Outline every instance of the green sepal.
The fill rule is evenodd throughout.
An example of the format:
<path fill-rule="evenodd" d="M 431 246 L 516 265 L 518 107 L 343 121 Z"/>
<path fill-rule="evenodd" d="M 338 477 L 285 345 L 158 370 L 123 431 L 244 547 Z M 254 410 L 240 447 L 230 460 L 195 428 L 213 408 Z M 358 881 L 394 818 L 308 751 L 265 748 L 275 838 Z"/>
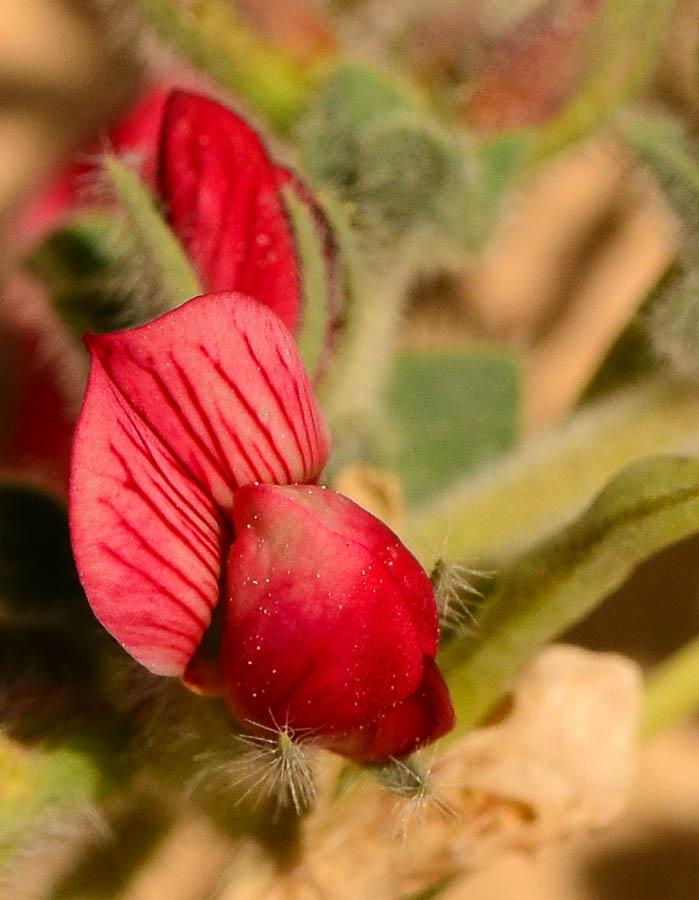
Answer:
<path fill-rule="evenodd" d="M 103 172 L 119 205 L 111 212 L 78 213 L 46 237 L 25 259 L 26 267 L 47 285 L 57 311 L 76 334 L 109 332 L 145 323 L 204 291 L 185 251 L 161 214 L 150 191 L 130 169 L 116 157 L 105 156 Z"/>
<path fill-rule="evenodd" d="M 139 283 L 133 286 L 142 291 L 142 311 L 145 317 L 150 318 L 176 307 L 187 300 L 203 293 L 203 288 L 193 266 L 179 241 L 164 219 L 150 192 L 137 175 L 116 157 L 107 155 L 105 159 L 104 170 L 120 204 L 126 220 L 126 239 L 131 245 L 128 250 L 135 255 L 135 272 L 145 284 L 145 291 Z"/>
<path fill-rule="evenodd" d="M 296 341 L 306 369 L 314 380 L 323 375 L 329 363 L 329 357 L 342 323 L 344 307 L 347 296 L 345 273 L 341 249 L 331 225 L 324 212 L 313 197 L 303 197 L 295 187 L 287 185 L 281 190 L 285 206 L 291 221 L 301 280 L 302 298 L 300 321 L 296 335 Z"/>

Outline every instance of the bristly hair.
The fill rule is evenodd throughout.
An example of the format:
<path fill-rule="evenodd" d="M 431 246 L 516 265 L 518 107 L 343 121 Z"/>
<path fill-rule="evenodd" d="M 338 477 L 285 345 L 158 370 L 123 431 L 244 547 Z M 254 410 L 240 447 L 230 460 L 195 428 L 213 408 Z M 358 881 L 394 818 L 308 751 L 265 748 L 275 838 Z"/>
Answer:
<path fill-rule="evenodd" d="M 435 564 L 430 577 L 434 589 L 440 623 L 443 630 L 462 633 L 475 633 L 477 629 L 477 613 L 484 599 L 483 593 L 477 586 L 477 582 L 494 577 L 493 573 L 469 568 L 464 564 L 453 562 L 447 562 L 440 558 Z"/>
<path fill-rule="evenodd" d="M 254 795 L 256 803 L 270 799 L 275 803 L 277 813 L 291 805 L 299 815 L 310 809 L 316 798 L 313 762 L 313 732 L 309 730 L 296 730 L 287 725 L 279 726 L 269 726 L 256 722 L 248 722 L 258 734 L 239 734 L 234 737 L 235 744 L 231 754 L 224 756 L 220 753 L 201 753 L 196 758 L 198 762 L 204 763 L 196 780 L 200 784 L 204 780 L 225 780 L 227 786 L 237 788 L 242 791 L 237 798 L 238 804 Z"/>
<path fill-rule="evenodd" d="M 435 760 L 423 771 L 413 759 L 401 760 L 392 757 L 388 765 L 382 767 L 380 778 L 385 787 L 398 796 L 395 806 L 396 818 L 393 829 L 394 835 L 405 838 L 410 830 L 424 822 L 428 813 L 433 810 L 443 817 L 452 817 L 456 815 L 455 809 L 435 788 L 432 776 L 432 771 Z"/>

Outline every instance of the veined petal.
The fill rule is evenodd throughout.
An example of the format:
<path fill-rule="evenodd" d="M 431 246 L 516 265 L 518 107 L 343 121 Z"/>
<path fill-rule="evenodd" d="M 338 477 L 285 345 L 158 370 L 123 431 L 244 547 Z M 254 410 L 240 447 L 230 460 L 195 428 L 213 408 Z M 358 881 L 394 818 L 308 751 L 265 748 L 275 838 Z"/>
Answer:
<path fill-rule="evenodd" d="M 87 342 L 93 356 L 90 377 L 75 439 L 70 492 L 73 544 L 80 577 L 95 614 L 136 659 L 158 674 L 181 675 L 209 625 L 211 609 L 218 603 L 221 562 L 229 537 L 233 493 L 239 486 L 255 481 L 282 483 L 317 480 L 330 450 L 327 432 L 289 332 L 274 313 L 256 301 L 233 293 L 200 296 L 145 326 L 114 334 L 90 337 Z"/>
<path fill-rule="evenodd" d="M 275 168 L 256 132 L 233 112 L 212 100 L 182 91 L 174 91 L 168 103 L 162 131 L 160 185 L 172 227 L 187 250 L 208 289 L 212 291 L 232 289 L 256 298 L 274 310 L 292 332 L 296 327 L 301 295 L 293 237 L 278 189 Z"/>
<path fill-rule="evenodd" d="M 196 298 L 145 326 L 109 335 L 89 336 L 88 346 L 122 396 L 194 482 L 229 516 L 235 489 L 254 482 L 281 484 L 316 482 L 329 455 L 329 436 L 292 338 L 278 317 L 261 303 L 239 294 L 219 293 Z"/>
<path fill-rule="evenodd" d="M 156 674 L 181 675 L 210 623 L 211 611 L 218 600 L 218 585 L 226 528 L 223 518 L 206 492 L 194 481 L 130 405 L 97 357 L 93 359 L 87 391 L 75 437 L 70 488 L 70 514 L 73 549 L 80 578 L 95 615 L 136 659 Z"/>

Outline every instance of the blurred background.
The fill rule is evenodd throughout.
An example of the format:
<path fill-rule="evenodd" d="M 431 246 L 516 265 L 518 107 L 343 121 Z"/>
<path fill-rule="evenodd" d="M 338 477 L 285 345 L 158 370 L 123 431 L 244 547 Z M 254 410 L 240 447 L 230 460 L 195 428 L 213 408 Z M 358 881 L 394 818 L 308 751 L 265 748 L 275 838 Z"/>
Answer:
<path fill-rule="evenodd" d="M 678 225 L 658 189 L 611 136 L 604 134 L 559 155 L 511 198 L 492 240 L 479 258 L 466 259 L 456 273 L 427 272 L 411 286 L 411 301 L 402 340 L 409 346 L 449 346 L 455 342 L 494 340 L 514 348 L 522 360 L 524 379 L 521 431 L 524 441 L 560 422 L 584 394 L 606 354 L 668 266 L 677 248 Z M 172 65 L 168 55 L 141 35 L 119 3 L 102 0 L 3 0 L 0 33 L 0 222 L 10 230 L 13 212 L 70 151 L 134 98 L 146 59 L 154 72 Z M 285 40 L 299 29 L 295 47 L 333 41 L 320 24 L 330 7 L 342 41 L 361 57 L 376 58 L 400 34 L 402 54 L 417 75 L 442 86 L 452 105 L 483 129 L 495 128 L 503 117 L 528 125 L 560 102 L 544 75 L 556 70 L 558 92 L 575 83 L 576 27 L 594 3 L 563 4 L 565 16 L 545 42 L 537 21 L 509 54 L 511 72 L 493 50 L 515 21 L 555 5 L 537 0 L 429 4 L 367 0 L 283 4 L 283 14 L 269 15 L 271 4 L 240 0 L 241 13 L 258 29 L 280 29 Z M 540 851 L 535 857 L 510 854 L 482 872 L 452 887 L 444 897 L 483 900 L 515 895 L 532 900 L 695 900 L 699 867 L 699 726 L 689 724 L 660 736 L 643 749 L 631 811 L 606 832 Z M 624 652 L 646 666 L 663 659 L 696 631 L 699 624 L 699 541 L 690 539 L 645 566 L 569 637 L 589 648 Z M 227 848 L 203 819 L 186 824 L 155 841 L 161 825 L 144 806 L 135 821 L 132 812 L 113 827 L 153 834 L 153 850 L 120 896 L 126 900 L 195 900 L 205 898 L 228 861 Z M 695 134 L 699 131 L 699 1 L 679 0 L 649 97 L 679 112 Z M 67 869 L 59 851 L 55 860 L 46 860 L 31 897 L 52 896 L 51 881 Z M 63 883 L 61 897 L 103 897 L 95 875 Z M 105 839 L 98 868 L 117 870 L 125 862 L 123 844 Z"/>

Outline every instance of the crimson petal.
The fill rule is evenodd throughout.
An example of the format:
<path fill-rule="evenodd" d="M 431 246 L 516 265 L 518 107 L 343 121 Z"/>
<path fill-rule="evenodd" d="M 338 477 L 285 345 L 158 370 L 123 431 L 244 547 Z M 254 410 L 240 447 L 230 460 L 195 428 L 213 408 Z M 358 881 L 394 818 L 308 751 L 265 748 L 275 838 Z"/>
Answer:
<path fill-rule="evenodd" d="M 296 729 L 317 729 L 320 733 L 343 732 L 375 719 L 418 689 L 422 673 L 424 633 L 438 632 L 435 614 L 418 626 L 406 601 L 401 569 L 416 563 L 405 549 L 396 557 L 395 573 L 375 551 L 374 529 L 383 533 L 383 546 L 398 542 L 388 529 L 355 504 L 332 491 L 313 486 L 252 486 L 237 492 L 234 511 L 236 534 L 229 556 L 221 659 L 227 700 L 238 721 L 253 721 L 267 725 L 288 723 Z M 429 582 L 424 575 L 425 590 L 432 594 Z"/>
<path fill-rule="evenodd" d="M 75 439 L 70 494 L 73 547 L 82 583 L 96 615 L 136 659 L 158 674 L 181 675 L 209 624 L 213 607 L 218 601 L 221 560 L 227 542 L 233 491 L 251 481 L 281 482 L 312 481 L 318 478 L 329 452 L 327 433 L 289 331 L 270 310 L 253 300 L 232 293 L 199 297 L 145 326 L 120 333 L 88 338 L 93 364 Z"/>
<path fill-rule="evenodd" d="M 181 91 L 173 91 L 165 113 L 161 143 L 160 189 L 168 211 L 170 224 L 187 250 L 208 290 L 215 291 L 232 289 L 256 298 L 274 310 L 291 331 L 295 331 L 301 300 L 301 293 L 293 237 L 278 188 L 276 170 L 256 132 L 232 111 L 210 99 Z"/>
<path fill-rule="evenodd" d="M 417 690 L 385 715 L 361 729 L 338 736 L 326 742 L 326 746 L 358 762 L 377 763 L 392 757 L 405 756 L 445 735 L 455 726 L 455 715 L 446 683 L 434 660 L 425 656 L 422 682 Z"/>

